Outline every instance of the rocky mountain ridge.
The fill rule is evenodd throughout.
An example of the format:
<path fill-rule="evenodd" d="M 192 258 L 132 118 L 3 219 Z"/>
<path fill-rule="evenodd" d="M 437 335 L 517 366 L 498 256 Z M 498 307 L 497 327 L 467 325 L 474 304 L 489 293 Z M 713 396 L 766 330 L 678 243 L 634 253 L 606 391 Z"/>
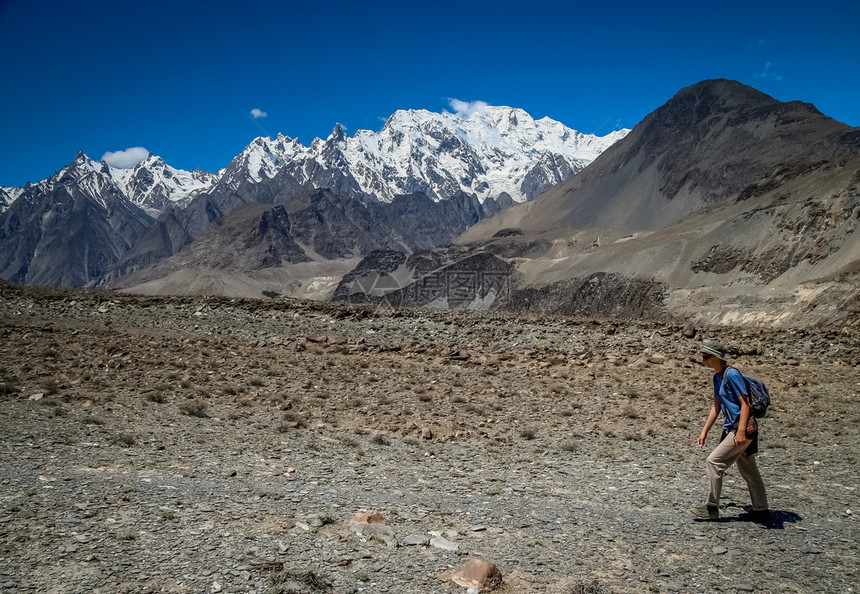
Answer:
<path fill-rule="evenodd" d="M 174 256 L 205 235 L 236 228 L 222 225 L 233 210 L 251 204 L 282 205 L 290 214 L 289 241 L 296 244 L 286 262 L 279 256 L 264 258 L 224 258 L 208 254 L 220 264 L 255 261 L 261 267 L 361 256 L 375 249 L 423 249 L 447 242 L 471 225 L 577 172 L 598 153 L 627 132 L 622 130 L 603 137 L 582 134 L 549 119 L 535 120 L 522 110 L 488 106 L 465 117 L 421 111 L 400 111 L 391 116 L 381 132 L 359 131 L 351 139 L 338 124 L 327 140 L 315 139 L 308 148 L 285 136 L 256 139 L 227 167 L 216 173 L 179 171 L 152 154 L 131 169 L 119 169 L 79 153 L 73 162 L 48 179 L 22 188 L 0 188 L 0 276 L 17 283 L 68 286 L 103 286 Z M 69 234 L 68 203 L 85 213 L 80 232 Z M 279 251 L 268 243 L 272 236 L 257 236 L 257 249 Z M 219 245 L 234 245 L 234 237 L 214 241 Z M 94 264 L 88 257 L 69 257 L 72 253 L 96 255 Z"/>
<path fill-rule="evenodd" d="M 397 270 L 389 270 L 390 254 L 376 267 L 372 253 L 356 269 L 364 274 L 345 276 L 335 295 L 342 300 L 378 302 L 388 297 L 363 290 L 374 273 L 397 277 L 397 288 L 389 298 L 399 302 L 404 294 L 418 296 L 417 305 L 442 303 L 439 297 L 463 291 L 462 276 L 470 278 L 469 299 L 457 298 L 461 307 L 526 310 L 577 316 L 698 319 L 709 323 L 770 325 L 855 324 L 858 318 L 860 255 L 857 227 L 860 216 L 860 131 L 825 116 L 807 103 L 778 101 L 735 81 L 714 80 L 687 87 L 647 117 L 624 138 L 599 156 L 586 170 L 526 204 L 517 205 L 473 226 L 450 245 L 421 253 L 403 254 Z M 489 301 L 479 288 L 485 267 L 495 275 L 505 264 L 513 266 L 503 292 L 496 292 Z M 475 260 L 482 253 L 492 257 Z"/>
<path fill-rule="evenodd" d="M 110 167 L 110 175 L 133 203 L 143 208 L 152 216 L 157 216 L 170 204 L 185 205 L 190 198 L 211 188 L 219 177 L 217 173 L 210 173 L 198 169 L 190 172 L 171 167 L 160 157 L 150 154 L 146 159 L 132 169 L 121 169 Z"/>
<path fill-rule="evenodd" d="M 436 113 L 425 110 L 399 110 L 390 117 L 379 133 L 361 129 L 351 138 L 339 124 L 326 140 L 316 139 L 307 148 L 296 139 L 281 135 L 274 139 L 258 138 L 233 160 L 225 175 L 260 181 L 287 170 L 301 185 L 310 182 L 319 170 L 345 172 L 344 188 L 358 196 L 372 196 L 381 201 L 390 202 L 398 195 L 422 193 L 437 201 L 458 193 L 474 194 L 482 201 L 507 194 L 515 202 L 527 201 L 542 191 L 580 171 L 604 150 L 626 135 L 629 130 L 619 130 L 602 137 L 578 132 L 548 118 L 535 120 L 522 109 L 487 106 L 466 117 L 446 112 Z"/>
<path fill-rule="evenodd" d="M 302 188 L 340 189 L 315 177 L 319 171 L 340 171 L 348 181 L 344 183 L 357 197 L 389 202 L 398 196 L 421 192 L 438 202 L 458 193 L 474 194 L 482 201 L 506 194 L 515 202 L 527 201 L 543 190 L 579 171 L 630 130 L 623 129 L 601 136 L 581 133 L 547 117 L 536 120 L 522 109 L 489 105 L 466 116 L 445 112 L 437 113 L 426 110 L 399 110 L 389 117 L 381 131 L 359 130 L 351 138 L 338 123 L 326 140 L 316 138 L 306 148 L 298 139 L 278 134 L 276 138 L 257 137 L 221 171 L 213 173 L 200 170 L 186 171 L 169 166 L 160 156 L 150 155 L 132 168 L 118 168 L 92 159 L 80 152 L 74 161 L 49 178 L 22 188 L 0 187 L 0 212 L 37 185 L 43 193 L 72 176 L 82 177 L 85 173 L 100 173 L 111 181 L 130 201 L 156 217 L 170 204 L 185 205 L 192 196 L 205 193 L 221 180 L 234 189 L 243 181 L 260 182 L 287 171 Z M 98 193 L 100 187 L 83 188 Z M 109 182 L 104 179 L 97 183 L 103 186 Z"/>
<path fill-rule="evenodd" d="M 376 202 L 361 203 L 347 194 L 319 190 L 276 205 L 254 202 L 237 206 L 208 230 L 200 231 L 196 239 L 186 232 L 182 222 L 171 213 L 161 216 L 116 266 L 117 276 L 106 276 L 109 288 L 148 293 L 215 293 L 239 295 L 272 293 L 316 297 L 329 295 L 343 274 L 349 271 L 363 255 L 379 250 L 424 250 L 445 243 L 477 221 L 499 211 L 496 202 L 490 198 L 482 204 L 473 196 L 458 195 L 437 203 L 422 194 L 399 196 L 390 203 Z M 206 204 L 194 202 L 201 207 L 212 205 L 208 197 Z M 212 280 L 201 285 L 201 277 Z M 197 212 L 211 212 L 202 208 Z"/>
<path fill-rule="evenodd" d="M 114 167 L 103 161 L 95 161 L 80 151 L 74 160 L 53 175 L 37 183 L 19 187 L 0 187 L 0 213 L 6 210 L 20 197 L 32 200 L 32 196 L 49 194 L 62 186 L 76 186 L 86 195 L 97 201 L 102 201 L 103 195 L 109 192 L 118 192 L 131 203 L 141 208 L 155 218 L 170 204 L 183 205 L 194 195 L 212 187 L 219 175 L 200 170 L 186 171 L 171 167 L 160 157 L 151 154 L 132 168 Z"/>
<path fill-rule="evenodd" d="M 662 229 L 693 213 L 738 199 L 757 198 L 791 180 L 819 172 L 828 165 L 843 167 L 860 153 L 860 130 L 827 117 L 810 104 L 798 101 L 782 102 L 737 81 L 711 79 L 680 90 L 672 99 L 645 117 L 623 141 L 606 151 L 584 174 L 554 187 L 538 204 L 519 206 L 487 225 L 474 229 L 468 237 L 488 237 L 503 227 L 515 227 L 530 231 L 567 233 L 571 230 L 590 228 L 634 232 Z"/>
<path fill-rule="evenodd" d="M 135 204 L 115 205 L 123 190 L 82 155 L 49 192 L 22 194 L 0 218 L 0 244 L 11 247 L 0 254 L 0 273 L 16 282 L 77 283 L 143 293 L 220 294 L 236 297 L 275 296 L 330 298 L 392 306 L 524 310 L 580 317 L 612 317 L 800 327 L 819 324 L 852 327 L 860 317 L 860 243 L 855 232 L 860 215 L 860 132 L 801 102 L 782 102 L 734 81 L 712 80 L 685 87 L 577 175 L 552 187 L 535 200 L 517 204 L 509 193 L 484 197 L 461 190 L 441 201 L 422 191 L 389 200 L 365 195 L 349 155 L 388 154 L 358 133 L 351 140 L 341 128 L 309 147 L 323 160 L 297 160 L 290 166 L 284 157 L 306 151 L 298 142 L 284 137 L 254 141 L 206 191 L 167 205 L 155 221 Z M 468 156 L 457 135 L 436 134 L 435 119 L 399 113 L 384 129 L 418 163 L 429 146 Z M 69 225 L 51 211 L 58 201 L 100 219 L 100 224 Z M 510 109 L 503 120 L 492 120 L 498 139 L 517 114 Z M 393 132 L 412 128 L 426 132 L 419 143 Z M 55 265 L 50 256 L 65 241 L 71 245 Z M 396 168 L 387 169 L 387 179 L 399 180 Z M 101 188 L 109 189 L 110 201 L 100 197 Z M 488 108 L 483 117 L 501 114 Z M 29 262 L 38 253 L 38 268 Z"/>
<path fill-rule="evenodd" d="M 131 248 L 137 239 L 154 221 L 143 209 L 131 202 L 110 176 L 106 164 L 97 164 L 79 152 L 74 162 L 43 182 L 26 187 L 0 216 L 0 276 L 18 282 L 46 285 L 83 286 L 97 282 L 110 271 L 120 256 Z"/>

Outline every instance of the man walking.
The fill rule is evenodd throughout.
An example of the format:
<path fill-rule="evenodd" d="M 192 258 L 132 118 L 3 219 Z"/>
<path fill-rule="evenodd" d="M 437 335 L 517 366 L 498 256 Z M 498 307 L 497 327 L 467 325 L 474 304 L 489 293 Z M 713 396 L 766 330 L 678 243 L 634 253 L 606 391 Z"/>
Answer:
<path fill-rule="evenodd" d="M 758 450 L 758 427 L 756 419 L 750 414 L 750 404 L 747 385 L 741 373 L 727 364 L 727 348 L 716 340 L 705 340 L 700 347 L 703 365 L 713 370 L 714 399 L 709 414 L 698 440 L 699 447 L 704 447 L 708 433 L 717 420 L 718 415 L 722 414 L 724 421 L 720 443 L 707 458 L 707 474 L 709 482 L 709 493 L 706 505 L 693 511 L 700 520 L 719 520 L 719 503 L 723 480 L 726 470 L 735 462 L 748 487 L 753 509 L 751 516 L 754 521 L 764 521 L 768 515 L 768 503 L 765 488 L 756 463 L 755 455 Z"/>

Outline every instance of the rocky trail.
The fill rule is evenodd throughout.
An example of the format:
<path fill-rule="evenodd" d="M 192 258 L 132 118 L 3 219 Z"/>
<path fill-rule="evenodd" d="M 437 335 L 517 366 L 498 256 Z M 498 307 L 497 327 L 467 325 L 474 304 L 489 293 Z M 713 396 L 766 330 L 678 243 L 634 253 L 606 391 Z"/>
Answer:
<path fill-rule="evenodd" d="M 704 328 L 427 310 L 394 311 L 301 301 L 150 297 L 1 286 L 0 302 L 0 592 L 258 592 L 467 592 L 451 578 L 471 557 L 494 562 L 503 576 L 497 592 L 850 592 L 860 590 L 860 536 L 855 515 L 859 512 L 860 344 L 850 329 L 776 331 L 748 328 Z M 764 525 L 743 519 L 749 496 L 736 468 L 729 471 L 720 523 L 695 523 L 688 509 L 703 503 L 706 492 L 704 459 L 719 436 L 715 428 L 704 451 L 694 445 L 710 404 L 710 373 L 698 363 L 697 345 L 702 336 L 718 338 L 737 350 L 735 365 L 769 384 L 774 403 L 762 424 L 760 465 L 773 511 Z"/>

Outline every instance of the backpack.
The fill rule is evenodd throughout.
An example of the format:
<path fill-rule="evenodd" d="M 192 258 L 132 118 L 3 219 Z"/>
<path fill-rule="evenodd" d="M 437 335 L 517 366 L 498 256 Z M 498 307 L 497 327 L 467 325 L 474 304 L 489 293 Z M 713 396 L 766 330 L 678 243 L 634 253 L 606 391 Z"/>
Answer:
<path fill-rule="evenodd" d="M 741 376 L 744 380 L 747 387 L 747 394 L 749 398 L 751 415 L 756 418 L 760 418 L 764 417 L 770 404 L 770 398 L 768 390 L 764 384 L 759 380 L 741 373 Z"/>

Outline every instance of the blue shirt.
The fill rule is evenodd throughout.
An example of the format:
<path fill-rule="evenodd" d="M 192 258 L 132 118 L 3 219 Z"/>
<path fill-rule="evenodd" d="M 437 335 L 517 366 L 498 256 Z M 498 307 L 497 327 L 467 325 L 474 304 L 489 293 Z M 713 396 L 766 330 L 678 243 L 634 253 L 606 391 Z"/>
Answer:
<path fill-rule="evenodd" d="M 713 375 L 714 393 L 714 397 L 721 410 L 724 420 L 723 430 L 730 431 L 737 427 L 741 409 L 740 396 L 747 393 L 747 387 L 742 375 L 739 371 L 733 368 L 727 368 L 724 379 L 723 374 L 717 373 Z"/>

